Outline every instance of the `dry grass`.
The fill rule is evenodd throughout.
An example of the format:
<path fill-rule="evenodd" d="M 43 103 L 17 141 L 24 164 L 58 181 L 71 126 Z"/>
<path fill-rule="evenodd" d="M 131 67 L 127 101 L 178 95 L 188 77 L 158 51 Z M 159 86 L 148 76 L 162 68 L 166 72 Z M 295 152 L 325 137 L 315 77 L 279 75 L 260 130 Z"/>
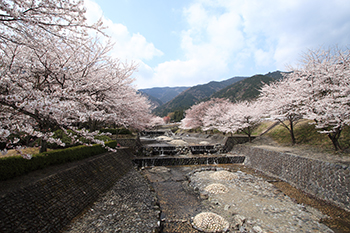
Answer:
<path fill-rule="evenodd" d="M 259 135 L 263 132 L 268 128 L 274 124 L 276 122 L 272 121 L 263 121 L 265 122 L 261 122 L 253 132 L 252 135 L 256 135 L 255 136 Z"/>
<path fill-rule="evenodd" d="M 302 147 L 306 147 L 312 149 L 318 150 L 329 153 L 335 153 L 333 145 L 331 141 L 326 134 L 319 133 L 317 129 L 315 129 L 315 125 L 311 124 L 313 122 L 309 120 L 302 120 L 295 126 L 294 130 L 296 141 L 297 146 Z M 288 130 L 280 124 L 268 132 L 267 135 L 268 136 L 278 143 L 285 146 L 291 146 L 291 141 L 290 134 Z M 345 150 L 340 153 L 349 154 L 350 142 L 350 127 L 345 127 L 341 134 L 339 141 L 343 149 Z"/>
<path fill-rule="evenodd" d="M 29 148 L 22 149 L 23 154 L 24 153 L 33 155 L 34 154 L 38 154 L 40 149 L 39 147 L 27 147 Z M 17 150 L 11 149 L 10 151 L 9 149 L 6 155 L 4 155 L 0 154 L 0 158 L 5 157 L 15 156 L 19 156 L 21 154 L 16 151 Z M 48 151 L 50 150 L 49 148 Z"/>

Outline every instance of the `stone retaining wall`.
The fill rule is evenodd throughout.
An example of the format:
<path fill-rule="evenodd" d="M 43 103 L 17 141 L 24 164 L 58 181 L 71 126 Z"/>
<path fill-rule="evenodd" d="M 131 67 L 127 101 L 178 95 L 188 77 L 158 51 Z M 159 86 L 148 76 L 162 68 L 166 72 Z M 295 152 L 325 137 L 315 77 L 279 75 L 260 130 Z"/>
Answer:
<path fill-rule="evenodd" d="M 116 181 L 133 167 L 131 160 L 134 155 L 127 149 L 121 149 L 116 153 L 108 153 L 93 157 L 88 159 L 79 165 L 64 170 L 21 188 L 5 194 L 0 197 L 0 232 L 59 232 L 87 207 L 95 201 L 99 196 L 110 188 Z"/>
<path fill-rule="evenodd" d="M 224 150 L 228 152 L 229 151 L 231 151 L 234 146 L 240 144 L 246 143 L 250 141 L 249 140 L 248 136 L 244 135 L 236 135 L 228 137 L 227 138 L 224 146 Z M 251 136 L 252 140 L 256 138 L 256 136 Z"/>
<path fill-rule="evenodd" d="M 245 165 L 263 172 L 271 176 L 277 177 L 289 183 L 305 192 L 313 195 L 321 199 L 331 202 L 350 212 L 350 167 L 347 165 L 340 165 L 309 158 L 302 157 L 297 155 L 268 150 L 244 145 L 236 145 L 231 152 L 246 156 Z"/>
<path fill-rule="evenodd" d="M 139 137 L 135 137 L 137 138 L 117 138 L 117 142 L 123 147 L 127 147 L 133 151 L 133 153 L 137 154 L 141 153 L 142 149 L 142 144 Z"/>

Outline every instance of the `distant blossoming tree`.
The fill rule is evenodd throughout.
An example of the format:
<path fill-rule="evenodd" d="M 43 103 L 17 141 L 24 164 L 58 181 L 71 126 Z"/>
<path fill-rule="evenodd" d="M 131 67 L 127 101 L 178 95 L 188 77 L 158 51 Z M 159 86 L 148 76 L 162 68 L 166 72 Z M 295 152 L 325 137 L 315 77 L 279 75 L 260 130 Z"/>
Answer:
<path fill-rule="evenodd" d="M 233 132 L 230 130 L 229 122 L 227 119 L 226 115 L 230 108 L 232 108 L 233 104 L 232 102 L 231 102 L 227 99 L 214 99 L 207 108 L 202 119 L 203 124 L 202 128 L 204 131 L 216 129 L 222 132 Z"/>
<path fill-rule="evenodd" d="M 165 121 L 165 124 L 169 124 L 171 119 L 170 116 L 167 116 L 163 117 L 163 119 L 164 123 Z"/>
<path fill-rule="evenodd" d="M 262 114 L 263 113 L 261 104 L 256 101 L 248 102 L 250 101 L 245 101 L 234 103 L 227 100 L 224 100 L 214 104 L 208 109 L 203 121 L 204 125 L 203 129 L 207 130 L 215 128 L 222 132 L 229 133 L 243 132 L 245 134 L 249 137 L 249 141 L 251 141 L 251 136 L 252 132 L 256 126 L 260 123 Z"/>
<path fill-rule="evenodd" d="M 236 131 L 241 132 L 247 135 L 250 143 L 252 140 L 252 133 L 254 129 L 258 126 L 261 121 L 264 111 L 263 106 L 260 101 L 242 101 L 234 104 L 231 109 L 227 112 L 226 116 L 227 116 L 229 121 L 231 119 L 233 127 Z"/>
<path fill-rule="evenodd" d="M 163 119 L 164 118 L 162 118 L 158 116 L 152 116 L 148 124 L 149 129 L 150 128 L 153 128 L 157 126 L 164 125 L 165 123 Z"/>
<path fill-rule="evenodd" d="M 189 109 L 185 111 L 185 118 L 181 120 L 181 123 L 180 128 L 185 129 L 193 129 L 204 126 L 203 125 L 203 119 L 209 107 L 216 103 L 217 102 L 222 101 L 219 99 L 214 99 L 194 105 Z"/>

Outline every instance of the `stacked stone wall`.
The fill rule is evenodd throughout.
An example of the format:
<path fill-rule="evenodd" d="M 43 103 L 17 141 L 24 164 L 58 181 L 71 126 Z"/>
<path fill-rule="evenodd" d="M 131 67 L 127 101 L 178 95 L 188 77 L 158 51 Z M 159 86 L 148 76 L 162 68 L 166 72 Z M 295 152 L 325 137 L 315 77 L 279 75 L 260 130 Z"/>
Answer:
<path fill-rule="evenodd" d="M 133 153 L 137 154 L 141 153 L 142 149 L 142 144 L 139 138 L 140 137 L 135 137 L 137 138 L 118 138 L 117 141 L 122 147 L 127 147 L 133 151 Z"/>
<path fill-rule="evenodd" d="M 114 153 L 108 153 L 90 158 L 79 165 L 64 170 L 28 185 L 8 193 L 4 194 L 0 197 L 0 232 L 59 232 L 87 207 L 99 198 L 98 197 L 109 189 L 116 181 L 130 170 L 133 166 L 132 162 L 133 154 L 127 149 L 121 149 Z"/>
<path fill-rule="evenodd" d="M 224 150 L 227 151 L 231 151 L 235 145 L 241 144 L 249 142 L 249 140 L 248 136 L 242 135 L 237 135 L 233 136 L 227 137 L 224 147 Z M 252 140 L 256 137 L 255 136 L 251 136 Z"/>
<path fill-rule="evenodd" d="M 244 145 L 236 145 L 231 152 L 246 156 L 245 165 L 285 181 L 307 193 L 311 194 L 318 198 L 331 202 L 350 212 L 350 169 L 349 165 L 335 164 L 323 161 L 300 156 L 289 153 L 273 151 Z"/>

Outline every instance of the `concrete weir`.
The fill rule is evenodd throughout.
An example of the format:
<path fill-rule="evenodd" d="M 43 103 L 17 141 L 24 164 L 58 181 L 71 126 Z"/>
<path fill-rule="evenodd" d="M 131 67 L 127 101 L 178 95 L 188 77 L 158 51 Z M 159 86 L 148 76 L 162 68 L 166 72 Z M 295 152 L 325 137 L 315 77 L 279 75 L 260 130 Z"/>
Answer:
<path fill-rule="evenodd" d="M 139 168 L 143 167 L 158 166 L 175 166 L 194 165 L 198 165 L 221 164 L 232 164 L 243 163 L 245 159 L 245 156 L 217 155 L 212 156 L 195 156 L 197 157 L 191 156 L 163 157 L 147 157 L 137 158 L 133 159 L 134 164 Z"/>

